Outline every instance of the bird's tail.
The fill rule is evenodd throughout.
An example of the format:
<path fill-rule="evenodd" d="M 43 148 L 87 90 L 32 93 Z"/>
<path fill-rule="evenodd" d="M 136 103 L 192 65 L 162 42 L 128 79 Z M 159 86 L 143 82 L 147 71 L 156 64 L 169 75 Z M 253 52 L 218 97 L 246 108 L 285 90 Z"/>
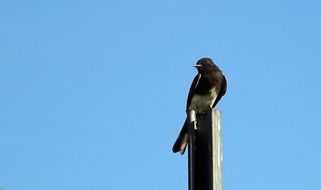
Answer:
<path fill-rule="evenodd" d="M 188 132 L 187 119 L 186 119 L 182 128 L 173 146 L 172 151 L 175 153 L 180 152 L 180 154 L 184 154 L 185 151 L 188 143 Z"/>

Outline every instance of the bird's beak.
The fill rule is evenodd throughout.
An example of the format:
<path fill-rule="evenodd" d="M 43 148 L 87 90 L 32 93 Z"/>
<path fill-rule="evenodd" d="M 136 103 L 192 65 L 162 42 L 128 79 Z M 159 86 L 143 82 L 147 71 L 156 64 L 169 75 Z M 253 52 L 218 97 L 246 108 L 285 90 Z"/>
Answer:
<path fill-rule="evenodd" d="M 200 65 L 197 64 L 193 65 L 193 67 L 198 68 L 202 66 Z"/>

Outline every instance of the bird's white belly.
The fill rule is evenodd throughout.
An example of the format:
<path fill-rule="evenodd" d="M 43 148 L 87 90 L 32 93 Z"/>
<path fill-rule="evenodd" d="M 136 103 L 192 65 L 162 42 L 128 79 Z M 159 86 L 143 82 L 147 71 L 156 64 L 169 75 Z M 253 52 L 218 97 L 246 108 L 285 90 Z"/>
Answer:
<path fill-rule="evenodd" d="M 210 92 L 210 94 L 208 95 L 194 95 L 191 101 L 189 108 L 189 110 L 194 110 L 204 112 L 204 111 L 208 111 L 210 108 L 214 103 L 217 97 L 217 94 L 214 87 Z"/>

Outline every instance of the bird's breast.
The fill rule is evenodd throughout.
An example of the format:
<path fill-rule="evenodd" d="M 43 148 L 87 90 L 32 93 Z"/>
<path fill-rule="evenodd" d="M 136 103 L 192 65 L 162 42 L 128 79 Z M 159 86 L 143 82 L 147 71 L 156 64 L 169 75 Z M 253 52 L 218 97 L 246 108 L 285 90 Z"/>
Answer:
<path fill-rule="evenodd" d="M 199 112 L 204 112 L 209 110 L 214 103 L 218 95 L 215 88 L 212 88 L 208 94 L 202 95 L 196 94 L 192 97 L 190 105 L 188 109 L 191 110 L 195 110 Z"/>

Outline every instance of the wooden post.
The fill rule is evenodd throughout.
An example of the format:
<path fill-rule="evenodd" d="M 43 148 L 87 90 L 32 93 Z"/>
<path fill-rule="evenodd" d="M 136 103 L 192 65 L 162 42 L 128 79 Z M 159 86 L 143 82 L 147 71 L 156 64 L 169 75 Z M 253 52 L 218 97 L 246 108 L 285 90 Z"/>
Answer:
<path fill-rule="evenodd" d="M 202 116 L 195 119 L 197 121 L 190 119 L 189 134 L 188 163 L 189 181 L 189 190 L 222 190 L 222 140 L 221 117 L 221 113 L 215 109 L 211 109 L 209 112 Z M 188 117 L 191 117 L 190 113 Z"/>

